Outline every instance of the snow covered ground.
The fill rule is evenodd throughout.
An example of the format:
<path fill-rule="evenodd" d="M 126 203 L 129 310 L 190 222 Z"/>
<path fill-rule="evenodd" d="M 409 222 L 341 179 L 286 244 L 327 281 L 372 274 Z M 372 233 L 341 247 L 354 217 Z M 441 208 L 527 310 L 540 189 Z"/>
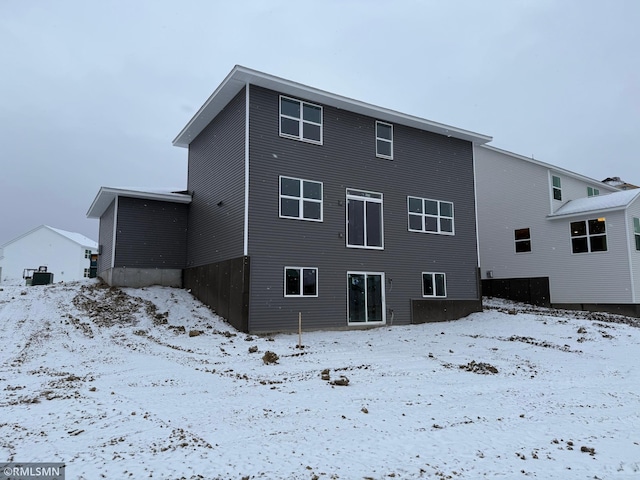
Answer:
<path fill-rule="evenodd" d="M 130 478 L 193 479 L 475 479 L 479 478 L 600 479 L 640 478 L 640 328 L 635 320 L 623 325 L 618 317 L 536 309 L 490 299 L 488 310 L 454 322 L 353 331 L 303 333 L 303 349 L 297 349 L 298 335 L 249 336 L 233 330 L 183 290 L 159 287 L 117 290 L 89 282 L 32 287 L 0 285 L 0 458 L 9 461 L 65 462 L 68 479 Z M 267 351 L 278 355 L 278 363 L 264 363 Z M 331 384 L 343 376 L 349 379 L 347 386 Z"/>

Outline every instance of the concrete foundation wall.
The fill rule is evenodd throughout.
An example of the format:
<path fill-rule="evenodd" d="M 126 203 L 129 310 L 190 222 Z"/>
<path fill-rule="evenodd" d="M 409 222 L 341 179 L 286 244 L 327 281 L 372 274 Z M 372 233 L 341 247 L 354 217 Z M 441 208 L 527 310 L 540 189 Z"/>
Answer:
<path fill-rule="evenodd" d="M 137 288 L 154 285 L 157 285 L 182 288 L 182 269 L 156 269 L 134 268 L 113 268 L 100 273 L 100 278 L 110 286 L 128 287 Z"/>

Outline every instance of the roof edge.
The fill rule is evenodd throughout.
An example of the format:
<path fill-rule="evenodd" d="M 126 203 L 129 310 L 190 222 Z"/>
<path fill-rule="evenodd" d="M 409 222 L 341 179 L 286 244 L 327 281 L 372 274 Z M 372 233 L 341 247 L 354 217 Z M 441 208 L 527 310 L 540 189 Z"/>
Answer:
<path fill-rule="evenodd" d="M 226 105 L 245 85 L 250 84 L 278 91 L 285 94 L 302 97 L 308 100 L 367 115 L 378 119 L 406 125 L 441 134 L 463 139 L 478 144 L 483 144 L 492 140 L 491 136 L 485 135 L 418 117 L 343 96 L 276 76 L 248 68 L 240 65 L 236 65 L 180 132 L 173 141 L 173 146 L 187 147 L 196 137 L 217 115 Z"/>
<path fill-rule="evenodd" d="M 99 191 L 88 210 L 86 216 L 89 218 L 100 218 L 115 198 L 120 196 L 124 197 L 137 198 L 187 204 L 191 203 L 192 199 L 191 195 L 185 193 L 167 192 L 155 192 L 122 188 L 108 187 L 101 187 Z"/>

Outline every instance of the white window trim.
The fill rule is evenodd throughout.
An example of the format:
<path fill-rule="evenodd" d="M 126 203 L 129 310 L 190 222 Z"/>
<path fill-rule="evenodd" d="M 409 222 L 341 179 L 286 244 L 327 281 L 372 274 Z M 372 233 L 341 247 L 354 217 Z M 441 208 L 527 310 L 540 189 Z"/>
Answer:
<path fill-rule="evenodd" d="M 633 223 L 633 239 L 634 241 L 633 245 L 633 249 L 638 252 L 640 249 L 637 248 L 637 238 L 640 238 L 640 231 L 636 232 L 636 221 L 640 222 L 640 219 L 637 217 L 632 217 Z"/>
<path fill-rule="evenodd" d="M 558 175 L 551 174 L 550 184 L 551 188 L 551 197 L 552 201 L 562 201 L 562 180 L 560 176 Z M 559 180 L 560 185 L 559 187 L 555 187 L 553 183 L 553 178 L 558 178 Z M 556 189 L 559 190 L 561 198 L 559 200 L 555 198 L 554 192 Z"/>
<path fill-rule="evenodd" d="M 283 272 L 283 277 L 284 281 L 283 286 L 283 293 L 285 298 L 317 298 L 319 293 L 318 276 L 318 268 L 316 267 L 285 266 Z M 286 274 L 288 269 L 295 269 L 299 271 L 300 279 L 300 283 L 299 287 L 300 294 L 296 295 L 291 294 L 287 294 L 287 278 Z M 303 270 L 315 270 L 315 275 L 316 291 L 315 295 L 304 295 L 304 279 Z"/>
<path fill-rule="evenodd" d="M 446 274 L 443 272 L 422 272 L 421 278 L 421 282 L 422 298 L 447 298 L 447 285 Z M 444 291 L 445 289 L 444 295 L 437 295 L 435 292 L 436 291 L 435 284 L 435 275 L 442 275 L 444 278 Z M 430 295 L 425 294 L 424 287 L 424 275 L 431 275 L 434 288 L 434 294 Z"/>
<path fill-rule="evenodd" d="M 516 255 L 531 254 L 533 251 L 533 246 L 531 240 L 531 228 L 529 227 L 524 227 L 522 228 L 514 229 L 514 250 Z M 521 239 L 519 240 L 515 239 L 515 232 L 518 230 L 525 230 L 525 229 L 529 230 L 529 237 L 526 239 Z M 517 251 L 516 246 L 518 243 L 522 243 L 528 241 L 530 244 L 530 249 L 529 251 L 519 252 Z"/>
<path fill-rule="evenodd" d="M 279 218 L 308 221 L 317 222 L 323 222 L 324 187 L 323 182 L 319 181 L 298 178 L 281 175 L 278 179 L 278 189 L 279 193 L 278 200 Z M 282 194 L 282 178 L 292 180 L 300 181 L 300 197 L 289 196 Z M 281 199 L 283 198 L 294 200 L 298 200 L 299 204 L 299 217 L 288 216 L 282 214 L 282 204 Z M 317 183 L 320 184 L 321 190 L 321 199 L 319 200 L 304 197 L 303 182 Z M 304 201 L 320 204 L 320 219 L 308 218 L 304 217 L 303 206 Z"/>
<path fill-rule="evenodd" d="M 368 191 L 355 188 L 347 188 L 345 196 L 346 200 L 345 204 L 346 212 L 345 210 L 346 232 L 346 244 L 347 248 L 365 249 L 374 250 L 384 250 L 384 214 L 383 193 Z M 348 210 L 350 198 L 356 200 L 364 200 L 365 202 L 380 203 L 381 207 L 380 217 L 381 227 L 381 246 L 355 245 L 349 244 L 349 217 Z M 358 196 L 358 195 L 349 194 L 349 191 L 358 192 L 366 194 L 379 196 L 379 198 L 375 197 Z M 366 236 L 366 213 L 363 220 L 364 222 L 364 230 Z"/>
<path fill-rule="evenodd" d="M 300 141 L 319 145 L 323 145 L 323 106 L 304 101 L 296 98 L 280 95 L 279 100 L 279 115 L 278 119 L 279 133 L 280 137 L 292 139 Z M 282 113 L 282 98 L 300 103 L 300 118 L 292 117 Z M 280 120 L 284 117 L 291 120 L 295 120 L 299 122 L 299 136 L 283 133 L 281 128 L 282 124 Z M 305 104 L 311 106 L 315 107 L 320 109 L 320 115 L 321 119 L 320 123 L 309 121 L 303 119 L 303 108 Z M 303 127 L 304 123 L 315 125 L 320 127 L 320 140 L 307 139 L 303 137 Z"/>
<path fill-rule="evenodd" d="M 407 196 L 407 225 L 408 231 L 412 232 L 421 233 L 442 235 L 455 236 L 455 207 L 454 202 L 443 200 L 439 200 L 427 198 L 411 196 Z M 423 201 L 423 211 L 424 209 L 424 200 L 438 202 L 438 212 L 440 211 L 440 203 L 447 203 L 451 204 L 452 212 L 452 216 L 448 217 L 442 216 L 438 213 L 438 215 L 434 215 L 423 213 L 410 212 L 409 203 L 410 205 L 410 199 L 415 199 Z M 425 217 L 437 218 L 438 231 L 427 231 L 424 229 L 425 221 Z M 422 230 L 412 229 L 410 226 L 410 215 L 420 215 L 422 218 Z M 450 218 L 452 222 L 452 232 L 441 231 L 440 226 L 440 218 L 448 219 Z"/>
<path fill-rule="evenodd" d="M 587 193 L 588 197 L 599 196 L 600 192 L 598 188 L 587 186 Z"/>
<path fill-rule="evenodd" d="M 381 158 L 393 160 L 394 147 L 393 142 L 394 144 L 394 130 L 393 125 L 385 122 L 380 121 L 376 121 L 375 127 L 376 139 L 376 157 Z M 386 139 L 384 138 L 378 137 L 378 125 L 384 125 L 390 127 L 391 131 L 391 140 Z M 378 152 L 378 141 L 382 141 L 386 142 L 390 144 L 391 155 L 385 155 Z"/>
<path fill-rule="evenodd" d="M 605 234 L 590 234 L 588 222 L 591 220 L 597 220 L 597 218 L 590 218 L 583 220 L 577 220 L 573 222 L 569 221 L 569 231 L 570 235 L 569 242 L 570 250 L 572 255 L 579 255 L 604 254 L 608 253 L 609 249 L 608 229 L 606 225 L 606 220 L 604 220 L 605 226 Z M 607 249 L 602 251 L 591 251 L 591 243 L 590 239 L 593 237 L 605 237 Z M 587 239 L 587 246 L 588 250 L 585 252 L 573 252 L 573 244 L 572 239 L 585 238 Z M 586 235 L 573 236 L 571 229 L 571 223 L 576 223 L 578 222 L 584 222 L 586 229 Z"/>
<path fill-rule="evenodd" d="M 386 281 L 384 272 L 354 271 L 347 271 L 347 280 L 346 284 L 347 292 L 346 299 L 347 325 L 350 326 L 386 325 Z M 372 275 L 380 275 L 381 279 L 382 293 L 381 291 L 382 309 L 382 321 L 349 322 L 349 295 L 350 291 L 349 284 L 349 275 L 365 275 L 365 284 L 367 276 Z M 367 303 L 368 299 L 365 293 L 365 304 Z"/>

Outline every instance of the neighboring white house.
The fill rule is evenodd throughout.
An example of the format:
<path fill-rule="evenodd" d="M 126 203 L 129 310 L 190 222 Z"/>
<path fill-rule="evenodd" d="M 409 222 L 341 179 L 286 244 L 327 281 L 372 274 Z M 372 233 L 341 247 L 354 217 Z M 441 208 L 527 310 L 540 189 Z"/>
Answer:
<path fill-rule="evenodd" d="M 42 266 L 46 266 L 48 272 L 53 273 L 53 282 L 78 280 L 89 276 L 90 260 L 90 255 L 98 252 L 98 243 L 78 233 L 57 229 L 46 225 L 42 225 L 8 242 L 0 247 L 0 282 L 22 281 L 24 269 L 36 269 Z"/>
<path fill-rule="evenodd" d="M 475 148 L 478 228 L 481 276 L 486 293 L 500 291 L 510 298 L 526 300 L 528 294 L 533 302 L 575 308 L 616 311 L 640 315 L 640 189 L 623 191 L 599 181 L 529 158 L 487 146 Z M 548 280 L 548 293 L 544 293 L 544 285 Z"/>

